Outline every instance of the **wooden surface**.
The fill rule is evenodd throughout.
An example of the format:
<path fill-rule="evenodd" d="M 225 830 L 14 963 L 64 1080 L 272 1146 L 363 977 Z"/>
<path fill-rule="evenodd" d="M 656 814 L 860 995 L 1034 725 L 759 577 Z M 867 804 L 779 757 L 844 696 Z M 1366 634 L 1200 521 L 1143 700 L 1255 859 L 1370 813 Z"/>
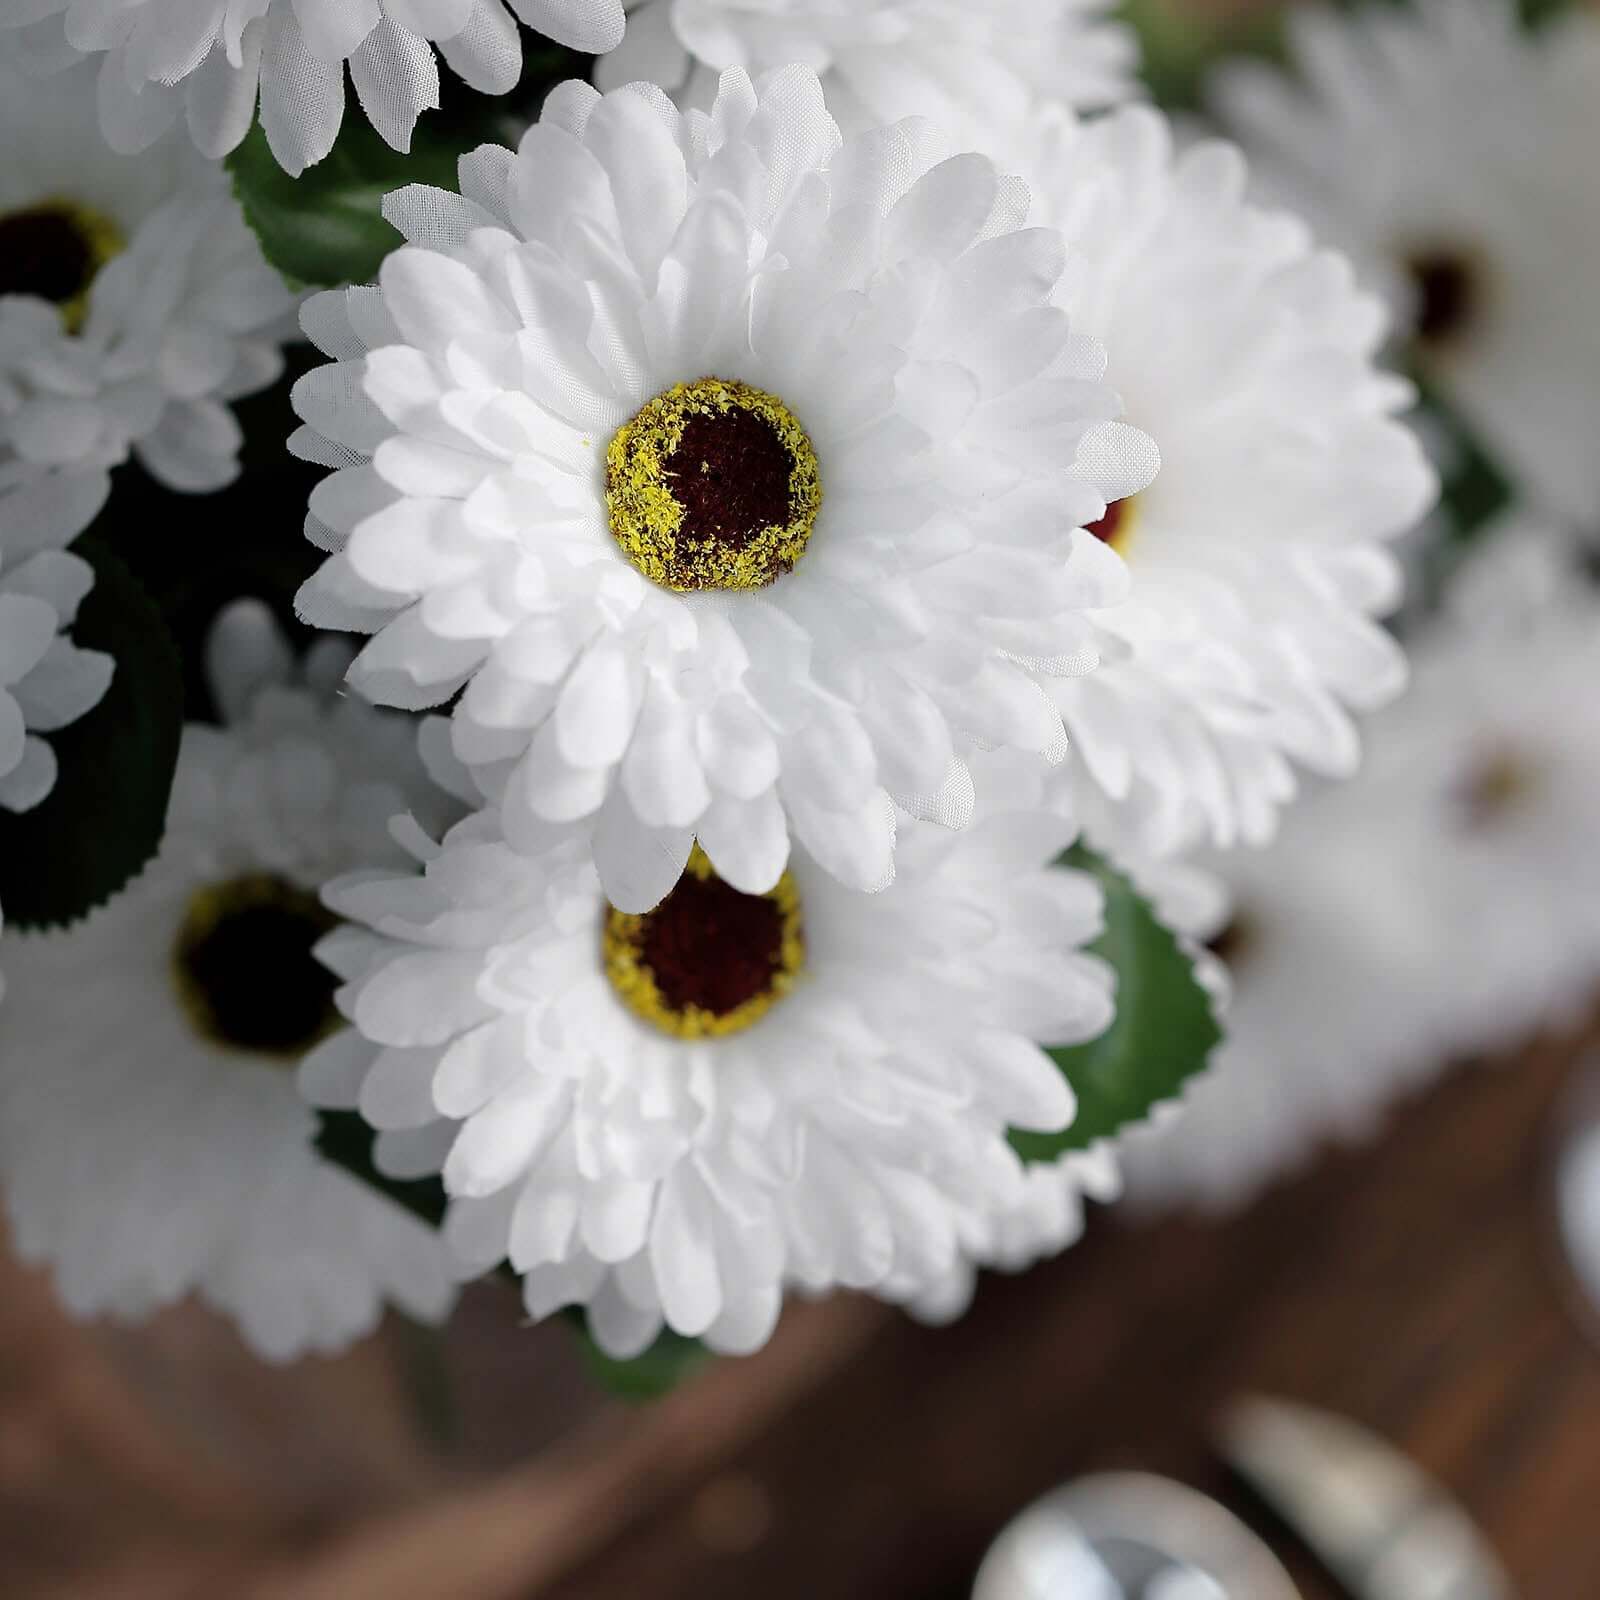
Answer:
<path fill-rule="evenodd" d="M 988 1281 L 970 1318 L 941 1335 L 893 1322 L 856 1360 L 727 1465 L 724 1478 L 770 1508 L 771 1524 L 749 1551 L 709 1554 L 691 1493 L 552 1592 L 562 1600 L 623 1596 L 958 1600 L 987 1540 L 1012 1510 L 1066 1476 L 1119 1465 L 1164 1471 L 1217 1494 L 1268 1527 L 1211 1455 L 1205 1434 L 1218 1405 L 1243 1389 L 1283 1394 L 1343 1411 L 1400 1442 L 1456 1492 L 1489 1532 L 1527 1600 L 1590 1600 L 1600 1589 L 1600 1356 L 1567 1315 L 1554 1258 L 1544 1171 L 1548 1111 L 1573 1049 L 1550 1043 L 1513 1064 L 1468 1070 L 1404 1113 L 1377 1149 L 1338 1156 L 1223 1229 L 1174 1222 L 1141 1232 L 1101 1224 L 1077 1250 L 1026 1279 Z M 1336 1593 L 1283 1538 L 1273 1538 L 1312 1600 Z"/>
<path fill-rule="evenodd" d="M 1553 1264 L 1543 1159 L 1550 1107 L 1578 1047 L 1552 1041 L 1503 1066 L 1467 1069 L 1402 1114 L 1376 1148 L 1337 1155 L 1228 1225 L 1126 1226 L 1101 1213 L 1084 1245 L 1025 1279 L 987 1279 L 966 1322 L 936 1334 L 859 1300 L 798 1308 L 761 1358 L 724 1364 L 659 1407 L 634 1412 L 586 1390 L 562 1329 L 521 1330 L 509 1296 L 487 1291 L 470 1300 L 444 1349 L 460 1413 L 448 1444 L 424 1434 L 416 1401 L 439 1377 L 400 1328 L 340 1359 L 272 1373 L 245 1360 L 220 1326 L 197 1312 L 176 1313 L 141 1333 L 83 1332 L 63 1322 L 35 1274 L 0 1274 L 0 1595 L 130 1600 L 225 1596 L 265 1600 L 677 1600 L 962 1600 L 985 1542 L 1014 1509 L 1068 1475 L 1113 1466 L 1162 1470 L 1222 1496 L 1268 1533 L 1312 1600 L 1335 1593 L 1211 1457 L 1205 1431 L 1219 1404 L 1243 1389 L 1277 1392 L 1341 1410 L 1391 1436 L 1436 1472 L 1483 1522 L 1529 1600 L 1586 1600 L 1600 1592 L 1600 1359 L 1567 1315 Z"/>

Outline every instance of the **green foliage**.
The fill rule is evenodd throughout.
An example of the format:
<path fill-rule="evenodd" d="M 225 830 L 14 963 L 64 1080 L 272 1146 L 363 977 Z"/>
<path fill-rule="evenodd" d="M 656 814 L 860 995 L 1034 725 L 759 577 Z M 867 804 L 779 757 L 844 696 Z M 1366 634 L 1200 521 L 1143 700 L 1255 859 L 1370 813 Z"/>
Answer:
<path fill-rule="evenodd" d="M 402 241 L 381 215 L 382 199 L 388 192 L 414 183 L 456 189 L 458 157 L 486 142 L 513 143 L 517 129 L 536 117 L 547 90 L 567 77 L 588 77 L 589 59 L 531 35 L 524 35 L 524 72 L 519 86 L 504 98 L 478 96 L 448 72 L 441 77 L 441 108 L 422 116 L 413 133 L 409 154 L 390 149 L 357 108 L 349 107 L 330 155 L 295 179 L 277 165 L 258 122 L 225 163 L 246 219 L 259 238 L 268 261 L 295 287 L 331 287 L 373 281 L 383 258 Z"/>
<path fill-rule="evenodd" d="M 703 1344 L 665 1329 L 645 1352 L 631 1360 L 619 1361 L 605 1354 L 590 1337 L 581 1312 L 573 1310 L 568 1317 L 581 1339 L 588 1371 L 600 1386 L 619 1398 L 634 1402 L 645 1402 L 661 1398 L 704 1367 L 713 1358 Z"/>
<path fill-rule="evenodd" d="M 1117 1014 L 1105 1033 L 1086 1044 L 1050 1050 L 1077 1095 L 1078 1111 L 1072 1126 L 1058 1134 L 1012 1131 L 1011 1144 L 1028 1163 L 1050 1162 L 1144 1119 L 1154 1106 L 1177 1095 L 1188 1080 L 1201 1071 L 1222 1036 L 1207 995 L 1196 980 L 1190 959 L 1126 877 L 1081 844 L 1067 853 L 1061 864 L 1085 870 L 1100 880 L 1105 896 L 1105 930 L 1093 948 L 1117 973 Z"/>
<path fill-rule="evenodd" d="M 1421 399 L 1416 420 L 1442 441 L 1443 466 L 1439 514 L 1428 527 L 1429 542 L 1421 549 L 1418 567 L 1417 593 L 1411 598 L 1422 615 L 1435 610 L 1458 566 L 1480 538 L 1516 500 L 1515 488 L 1464 420 L 1435 388 L 1418 378 Z"/>
<path fill-rule="evenodd" d="M 374 1160 L 375 1131 L 358 1112 L 320 1110 L 316 1147 L 325 1160 L 343 1168 L 364 1183 L 384 1194 L 430 1226 L 438 1227 L 445 1213 L 448 1200 L 438 1177 L 415 1180 L 394 1179 L 380 1172 Z"/>
<path fill-rule="evenodd" d="M 96 539 L 82 540 L 76 550 L 95 570 L 95 587 L 82 606 L 71 637 L 82 647 L 106 651 L 116 662 L 112 683 L 99 705 L 74 724 L 49 737 L 59 764 L 58 782 L 43 804 L 20 816 L 0 810 L 0 901 L 9 928 L 59 926 L 78 920 L 123 888 L 154 857 L 162 837 L 183 722 L 183 685 L 179 659 L 163 619 L 121 560 Z"/>
<path fill-rule="evenodd" d="M 402 241 L 381 214 L 382 199 L 390 191 L 415 182 L 455 189 L 457 156 L 466 146 L 444 141 L 419 124 L 409 156 L 390 148 L 360 114 L 348 113 L 331 154 L 296 180 L 279 166 L 258 123 L 226 161 L 236 196 L 269 261 L 292 285 L 328 287 L 372 281 L 384 257 Z"/>
<path fill-rule="evenodd" d="M 1194 110 L 1201 105 L 1205 75 L 1223 56 L 1239 52 L 1270 56 L 1279 55 L 1282 19 L 1276 6 L 1232 17 L 1200 10 L 1187 0 L 1124 0 L 1122 15 L 1139 36 L 1143 76 L 1154 98 L 1168 110 Z"/>

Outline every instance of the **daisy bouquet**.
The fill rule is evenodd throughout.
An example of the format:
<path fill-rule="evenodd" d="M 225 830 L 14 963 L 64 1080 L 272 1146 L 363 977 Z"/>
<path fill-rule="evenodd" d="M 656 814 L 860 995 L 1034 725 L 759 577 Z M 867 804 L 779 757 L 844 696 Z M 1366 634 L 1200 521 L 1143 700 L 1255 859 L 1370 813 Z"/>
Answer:
<path fill-rule="evenodd" d="M 274 1360 L 349 1342 L 391 1306 L 438 1321 L 469 1278 L 508 1272 L 533 1318 L 570 1310 L 610 1361 L 759 1349 L 791 1293 L 862 1290 L 936 1318 L 960 1310 L 980 1266 L 1018 1267 L 1067 1246 L 1152 1139 L 1186 1148 L 1177 1102 L 1219 1047 L 1232 871 L 1280 887 L 1273 856 L 1356 787 L 1367 722 L 1407 681 L 1394 614 L 1409 566 L 1431 581 L 1474 519 L 1428 525 L 1440 477 L 1412 421 L 1425 391 L 1428 445 L 1577 506 L 1591 452 L 1558 446 L 1537 410 L 1588 379 L 1583 329 L 1550 330 L 1552 395 L 1467 339 L 1476 316 L 1535 319 L 1517 231 L 1451 211 L 1418 146 L 1381 208 L 1292 169 L 1297 152 L 1383 135 L 1239 66 L 1213 97 L 1264 161 L 1196 125 L 1199 72 L 1167 32 L 1096 0 L 34 0 L 12 0 L 0 28 L 0 804 L 0 1184 L 16 1248 L 50 1267 L 74 1312 L 132 1316 L 199 1294 Z M 1594 30 L 1572 23 L 1572 50 L 1525 38 L 1505 4 L 1417 5 L 1368 26 L 1449 34 L 1471 82 L 1500 70 L 1576 82 Z M 1362 880 L 1322 847 L 1294 890 L 1311 923 L 1344 934 Z M 1466 94 L 1421 45 L 1413 69 L 1429 112 Z M 1310 20 L 1314 70 L 1341 70 L 1339 19 Z M 1538 103 L 1578 124 L 1587 97 L 1539 82 Z M 1195 1094 L 1196 1162 L 1217 1156 Z"/>

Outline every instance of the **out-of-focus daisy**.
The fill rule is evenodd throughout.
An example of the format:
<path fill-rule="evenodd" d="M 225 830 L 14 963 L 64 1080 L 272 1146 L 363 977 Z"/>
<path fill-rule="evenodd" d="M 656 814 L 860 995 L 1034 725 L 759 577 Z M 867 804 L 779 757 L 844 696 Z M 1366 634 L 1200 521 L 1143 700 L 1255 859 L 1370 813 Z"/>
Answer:
<path fill-rule="evenodd" d="M 1454 1001 L 1440 1015 L 1442 1051 L 1507 1049 L 1541 1024 L 1568 1022 L 1592 999 L 1600 975 L 1600 729 L 1591 691 L 1600 657 L 1600 605 L 1591 586 L 1570 569 L 1558 590 L 1549 583 L 1553 537 L 1511 523 L 1482 551 L 1483 572 L 1467 569 L 1448 616 L 1416 644 L 1416 686 L 1386 720 L 1364 791 L 1391 816 L 1413 891 L 1426 897 L 1440 965 L 1448 968 Z"/>
<path fill-rule="evenodd" d="M 89 523 L 109 492 L 109 470 L 134 455 L 161 483 L 183 491 L 212 491 L 234 478 L 241 435 L 227 402 L 268 385 L 281 371 L 280 339 L 292 331 L 293 298 L 265 262 L 230 192 L 226 176 L 182 143 L 167 139 L 135 160 L 107 151 L 95 125 L 92 78 L 82 66 L 54 80 L 35 82 L 0 62 L 0 144 L 8 154 L 0 170 L 0 552 L 63 544 Z"/>
<path fill-rule="evenodd" d="M 111 681 L 115 663 L 105 653 L 78 647 L 66 635 L 94 581 L 91 567 L 79 557 L 67 551 L 41 549 L 8 564 L 6 545 L 0 542 L 0 808 L 24 812 L 41 802 L 54 786 L 57 770 L 54 752 L 42 736 L 72 724 L 100 701 Z"/>
<path fill-rule="evenodd" d="M 1257 64 L 1230 66 L 1218 79 L 1215 108 L 1251 151 L 1264 182 L 1311 216 L 1322 235 L 1350 251 L 1363 278 L 1393 305 L 1415 363 L 1506 461 L 1531 501 L 1589 525 L 1600 508 L 1600 467 L 1588 422 L 1600 369 L 1600 324 L 1593 314 L 1592 285 L 1600 266 L 1600 189 L 1593 154 L 1600 134 L 1600 20 L 1584 6 L 1530 34 L 1511 0 L 1418 0 L 1407 6 L 1368 4 L 1351 16 L 1327 7 L 1296 8 L 1289 13 L 1290 56 L 1299 80 Z"/>
<path fill-rule="evenodd" d="M 753 1350 L 769 1337 L 787 1283 L 814 1293 L 840 1285 L 904 1295 L 957 1274 L 961 1252 L 1024 1199 L 1024 1171 L 1005 1138 L 1007 1127 L 1062 1129 L 1075 1113 L 1070 1087 L 1038 1043 L 1092 1038 L 1110 1021 L 1109 972 L 1080 949 L 1098 931 L 1100 893 L 1087 875 L 1051 866 L 1072 830 L 1050 813 L 995 814 L 954 835 L 927 823 L 908 825 L 899 877 L 881 896 L 854 895 L 798 850 L 776 885 L 752 895 L 723 882 L 700 852 L 663 903 L 640 916 L 609 906 L 581 838 L 530 857 L 508 847 L 487 810 L 456 827 L 416 876 L 357 875 L 327 897 L 353 924 L 329 936 L 322 952 L 347 980 L 339 1004 L 355 1025 L 307 1059 L 301 1081 L 313 1101 L 359 1108 L 381 1131 L 377 1158 L 398 1174 L 439 1169 L 454 1201 L 445 1232 L 472 1267 L 510 1258 L 533 1316 L 584 1304 L 596 1340 L 619 1358 L 641 1351 L 664 1325 L 728 1351 Z"/>
<path fill-rule="evenodd" d="M 1131 1200 L 1237 1204 L 1331 1136 L 1365 1132 L 1393 1101 L 1461 1055 L 1506 1049 L 1543 1024 L 1568 1021 L 1591 999 L 1600 976 L 1600 828 L 1593 800 L 1600 782 L 1600 731 L 1590 693 L 1600 654 L 1600 604 L 1570 573 L 1558 593 L 1543 575 L 1555 539 L 1507 526 L 1482 555 L 1487 568 L 1465 574 L 1456 609 L 1415 641 L 1410 692 L 1374 722 L 1364 769 L 1352 783 L 1320 793 L 1296 810 L 1271 851 L 1220 856 L 1208 862 L 1231 891 L 1231 914 L 1194 925 L 1226 962 L 1234 983 L 1224 1042 L 1209 1074 L 1192 1085 L 1177 1116 L 1128 1137 L 1122 1150 Z"/>
<path fill-rule="evenodd" d="M 972 813 L 966 753 L 979 745 L 1059 760 L 1067 748 L 1060 713 L 1038 681 L 1094 666 L 1085 611 L 1117 588 L 1119 563 L 1081 525 L 1105 512 L 1097 469 L 1121 491 L 1142 487 L 1156 463 L 1146 438 L 1111 418 L 1101 351 L 1049 303 L 1065 264 L 1058 236 L 1022 226 L 1027 193 L 976 154 L 940 160 L 925 127 L 905 123 L 842 143 L 811 71 L 793 67 L 754 87 L 740 70 L 725 75 L 714 113 L 679 113 L 657 89 L 559 88 L 515 154 L 487 147 L 462 161 L 460 196 L 414 186 L 389 197 L 388 215 L 413 243 L 387 258 L 378 287 L 321 296 L 306 307 L 305 328 L 337 361 L 300 381 L 298 451 L 338 469 L 313 494 L 308 534 L 332 553 L 300 597 L 308 621 L 377 633 L 356 662 L 351 681 L 376 701 L 420 708 L 463 692 L 453 715 L 456 752 L 500 805 L 512 843 L 535 849 L 551 826 L 582 822 L 614 904 L 645 911 L 675 883 L 696 839 L 726 882 L 760 895 L 779 881 L 793 840 L 851 887 L 875 889 L 893 877 L 894 806 L 958 826 Z M 1068 472 L 1081 443 L 1102 439 L 1082 472 Z"/>
<path fill-rule="evenodd" d="M 1123 1135 L 1117 1145 L 1131 1208 L 1189 1205 L 1208 1210 L 1235 1209 L 1331 1138 L 1363 1135 L 1406 1086 L 1420 1081 L 1436 1067 L 1437 1018 L 1449 994 L 1450 975 L 1438 969 L 1429 909 L 1417 901 L 1360 779 L 1322 792 L 1293 810 L 1271 848 L 1206 857 L 1223 890 L 1208 905 L 1197 904 L 1184 933 L 1205 940 L 1226 969 L 1225 1036 L 1206 1072 L 1189 1082 L 1181 1099 Z"/>
<path fill-rule="evenodd" d="M 610 50 L 623 38 L 623 0 L 119 0 L 9 0 L 0 27 L 19 29 L 7 42 L 26 63 L 46 72 L 89 56 L 97 60 L 97 81 L 85 90 L 112 147 L 127 154 L 144 150 L 182 118 L 198 148 L 213 159 L 235 148 L 258 113 L 272 151 L 284 168 L 294 175 L 328 155 L 346 109 L 346 68 L 362 110 L 389 145 L 407 151 L 418 115 L 440 104 L 435 46 L 451 70 L 482 93 L 503 94 L 516 84 L 523 64 L 517 19 L 570 47 L 591 52 Z"/>
<path fill-rule="evenodd" d="M 332 694 L 343 662 L 313 656 L 304 686 L 293 682 L 289 651 L 265 611 L 247 603 L 223 615 L 210 644 L 213 684 L 228 726 L 188 728 L 160 855 L 128 891 L 66 932 L 6 937 L 10 993 L 0 1017 L 0 1179 L 17 1250 L 52 1269 L 64 1301 L 77 1314 L 141 1315 L 191 1292 L 236 1319 L 247 1341 L 269 1359 L 334 1348 L 371 1329 L 388 1299 L 423 1319 L 441 1318 L 453 1300 L 453 1280 L 438 1234 L 316 1154 L 314 1115 L 296 1093 L 294 1067 L 337 1021 L 330 982 L 311 951 L 333 920 L 316 898 L 326 876 L 394 854 L 385 827 L 420 791 L 409 725 Z"/>
<path fill-rule="evenodd" d="M 1088 124 L 1050 106 L 1036 111 L 1013 152 L 1035 196 L 1035 218 L 1066 234 L 1071 265 L 1059 297 L 1075 327 L 1100 339 L 1127 418 L 1156 442 L 1162 469 L 1146 489 L 1131 481 L 1094 530 L 1126 567 L 1127 592 L 1095 615 L 1100 670 L 1052 685 L 1078 759 L 1073 770 L 1100 795 L 1079 797 L 1085 810 L 1115 812 L 1119 837 L 1161 854 L 1195 843 L 1264 842 L 1295 787 L 1292 761 L 1340 777 L 1353 771 L 1360 749 L 1350 710 L 1370 710 L 1404 682 L 1403 654 L 1375 617 L 1398 600 L 1399 570 L 1385 543 L 1412 525 L 1434 495 L 1434 476 L 1415 438 L 1395 417 L 1412 399 L 1411 387 L 1373 365 L 1386 323 L 1379 302 L 1356 289 L 1344 259 L 1318 249 L 1301 221 L 1248 203 L 1245 168 L 1235 148 L 1213 141 L 1178 153 L 1160 113 L 1134 106 Z"/>
<path fill-rule="evenodd" d="M 1034 100 L 1047 96 L 1087 110 L 1112 105 L 1134 94 L 1138 44 L 1130 27 L 1108 19 L 1113 0 L 990 0 L 979 6 L 964 0 L 629 0 L 629 29 L 621 46 L 596 64 L 596 81 L 604 89 L 639 79 L 661 84 L 683 104 L 710 105 L 720 71 L 737 66 L 754 76 L 799 61 L 820 73 L 831 111 L 848 133 L 913 115 L 929 117 L 962 146 L 975 147 L 1020 122 Z"/>

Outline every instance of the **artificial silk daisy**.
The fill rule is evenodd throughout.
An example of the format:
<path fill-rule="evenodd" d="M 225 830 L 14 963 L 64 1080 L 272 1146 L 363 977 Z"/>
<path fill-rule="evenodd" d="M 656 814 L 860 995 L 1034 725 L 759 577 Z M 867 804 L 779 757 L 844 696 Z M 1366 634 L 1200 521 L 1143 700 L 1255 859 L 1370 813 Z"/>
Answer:
<path fill-rule="evenodd" d="M 115 664 L 106 653 L 79 648 L 67 636 L 79 606 L 93 585 L 93 572 L 86 562 L 70 552 L 46 549 L 13 555 L 0 541 L 0 808 L 24 812 L 41 802 L 53 788 L 57 771 L 55 756 L 44 735 L 70 725 L 100 701 L 110 683 Z"/>
<path fill-rule="evenodd" d="M 1016 125 L 1034 100 L 1044 95 L 1080 108 L 1102 108 L 1134 94 L 1137 45 L 1132 29 L 1107 19 L 1113 0 L 991 0 L 980 6 L 961 0 L 629 0 L 629 29 L 621 46 L 596 64 L 596 80 L 602 89 L 642 80 L 660 84 L 682 104 L 710 105 L 720 71 L 737 66 L 754 76 L 796 61 L 820 73 L 831 111 L 848 132 L 918 114 L 932 119 L 963 146 L 980 147 L 999 130 Z"/>
<path fill-rule="evenodd" d="M 1398 317 L 1408 357 L 1512 468 L 1530 500 L 1589 525 L 1600 502 L 1600 473 L 1587 421 L 1600 371 L 1600 330 L 1590 293 L 1600 262 L 1600 195 L 1593 154 L 1600 132 L 1600 19 L 1583 6 L 1533 32 L 1526 31 L 1511 0 L 1419 0 L 1406 7 L 1370 4 L 1349 15 L 1324 6 L 1289 13 L 1289 53 L 1299 81 L 1261 65 L 1233 65 L 1218 78 L 1215 109 L 1250 149 L 1262 178 L 1312 217 L 1322 235 L 1350 251 L 1364 280 L 1385 296 Z"/>
<path fill-rule="evenodd" d="M 895 807 L 961 825 L 973 806 L 965 754 L 979 744 L 1059 760 L 1066 748 L 1061 716 L 1038 680 L 1094 666 L 1083 608 L 1102 602 L 1119 563 L 1080 525 L 1105 511 L 1097 470 L 1127 489 L 1147 482 L 1155 456 L 1099 381 L 1104 354 L 1048 302 L 1064 267 L 1059 237 L 1021 226 L 1027 195 L 979 155 L 939 160 L 926 129 L 909 123 L 842 141 L 811 71 L 794 67 L 755 88 L 740 70 L 726 73 L 714 112 L 680 114 L 660 92 L 640 84 L 603 96 L 576 82 L 557 90 L 516 154 L 486 146 L 461 162 L 461 196 L 416 186 L 391 195 L 386 212 L 412 243 L 387 258 L 379 286 L 317 297 L 305 310 L 306 331 L 338 361 L 299 382 L 296 451 L 339 469 L 313 494 L 309 535 L 332 552 L 299 601 L 315 624 L 374 632 L 351 681 L 376 701 L 420 708 L 455 696 L 455 750 L 500 804 L 511 841 L 535 849 L 551 825 L 583 824 L 613 902 L 646 911 L 675 883 L 696 840 L 727 883 L 759 895 L 780 880 L 793 836 L 822 867 L 862 890 L 892 878 Z M 1115 429 L 1081 470 L 1074 454 Z"/>
<path fill-rule="evenodd" d="M 108 152 L 94 124 L 93 83 L 83 66 L 51 81 L 32 81 L 0 63 L 0 245 L 0 551 L 65 543 L 91 520 L 109 492 L 109 470 L 132 456 L 169 488 L 194 492 L 216 489 L 235 477 L 241 432 L 226 402 L 271 384 L 281 370 L 280 339 L 292 331 L 293 299 L 265 262 L 222 173 L 184 144 L 168 139 L 135 160 Z"/>
<path fill-rule="evenodd" d="M 1072 265 L 1058 297 L 1077 328 L 1100 339 L 1127 418 L 1156 442 L 1162 470 L 1145 489 L 1130 480 L 1093 530 L 1125 577 L 1126 589 L 1094 614 L 1099 671 L 1051 686 L 1078 758 L 1073 768 L 1085 814 L 1114 813 L 1118 837 L 1141 853 L 1168 853 L 1203 840 L 1221 847 L 1265 840 L 1295 788 L 1293 761 L 1325 774 L 1348 776 L 1359 756 L 1351 711 L 1372 709 L 1402 685 L 1404 656 L 1375 618 L 1398 599 L 1400 571 L 1385 544 L 1418 519 L 1434 494 L 1433 474 L 1413 436 L 1395 417 L 1413 399 L 1410 386 L 1373 365 L 1385 324 L 1379 302 L 1355 289 L 1343 258 L 1318 250 L 1303 223 L 1246 202 L 1244 166 L 1234 148 L 1212 141 L 1178 153 L 1161 113 L 1134 106 L 1087 124 L 1058 107 L 1035 111 L 1014 152 L 1035 196 L 1035 218 L 1064 232 Z"/>
<path fill-rule="evenodd" d="M 333 693 L 343 663 L 313 656 L 304 683 L 294 681 L 288 648 L 263 609 L 247 604 L 225 614 L 210 640 L 211 683 L 228 726 L 187 729 L 161 854 L 128 891 L 68 931 L 6 938 L 10 993 L 0 1017 L 0 1178 L 16 1247 L 26 1259 L 51 1266 L 65 1303 L 77 1314 L 141 1315 L 191 1292 L 234 1319 L 253 1348 L 273 1360 L 337 1347 L 372 1328 L 386 1299 L 429 1321 L 444 1316 L 454 1284 L 438 1235 L 316 1153 L 316 1119 L 294 1088 L 297 1060 L 336 1024 L 331 983 L 310 952 L 333 920 L 316 898 L 325 877 L 394 852 L 385 825 L 420 794 L 410 728 Z"/>
<path fill-rule="evenodd" d="M 454 1200 L 445 1232 L 467 1264 L 483 1270 L 509 1257 L 532 1315 L 584 1304 L 596 1340 L 618 1358 L 639 1353 L 664 1325 L 732 1352 L 757 1348 L 771 1332 L 786 1283 L 814 1292 L 840 1285 L 897 1294 L 946 1280 L 989 1217 L 1022 1202 L 1024 1173 L 1005 1136 L 1008 1127 L 1062 1129 L 1075 1113 L 1070 1087 L 1038 1043 L 1092 1038 L 1110 1021 L 1109 971 L 1081 950 L 1100 922 L 1099 889 L 1087 875 L 1052 866 L 1072 829 L 1049 812 L 988 815 L 960 834 L 908 823 L 898 879 L 879 897 L 852 894 L 800 850 L 764 893 L 746 893 L 723 879 L 702 852 L 659 906 L 639 915 L 610 905 L 581 838 L 565 838 L 535 857 L 510 848 L 487 810 L 458 825 L 410 876 L 364 873 L 330 889 L 326 900 L 352 924 L 329 936 L 322 953 L 346 981 L 338 1002 L 354 1025 L 307 1059 L 301 1083 L 314 1102 L 358 1108 L 380 1131 L 377 1159 L 399 1175 L 439 1169 Z"/>
<path fill-rule="evenodd" d="M 209 0 L 9 0 L 0 28 L 16 28 L 11 49 L 37 70 L 50 71 L 88 56 L 97 60 L 97 83 L 88 89 L 106 138 L 117 151 L 135 154 L 162 136 L 182 116 L 195 143 L 208 157 L 221 157 L 241 142 L 259 110 L 263 131 L 279 163 L 294 176 L 329 153 L 344 117 L 346 68 L 363 111 L 389 145 L 407 151 L 418 115 L 440 104 L 435 46 L 453 72 L 481 93 L 504 94 L 518 82 L 522 61 L 517 19 L 570 47 L 594 53 L 612 48 L 623 38 L 623 0 Z"/>

